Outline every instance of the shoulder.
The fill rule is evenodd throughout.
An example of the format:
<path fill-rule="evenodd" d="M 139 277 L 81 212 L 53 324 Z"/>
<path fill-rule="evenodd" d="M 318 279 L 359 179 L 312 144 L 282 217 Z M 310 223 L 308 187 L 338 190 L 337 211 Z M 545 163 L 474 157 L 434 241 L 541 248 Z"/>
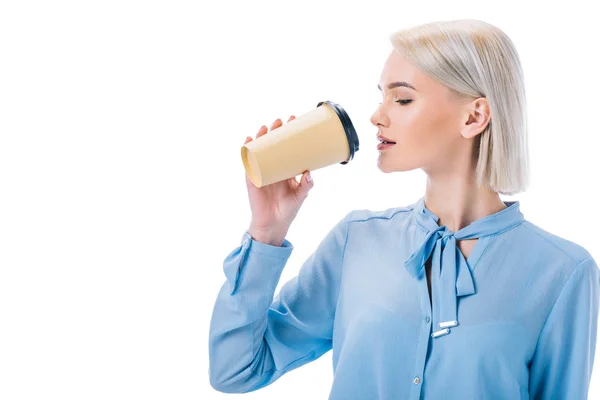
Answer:
<path fill-rule="evenodd" d="M 562 260 L 565 264 L 573 266 L 578 265 L 587 259 L 591 258 L 590 252 L 581 245 L 558 234 L 549 231 L 527 220 L 525 220 L 521 225 L 523 234 L 524 233 L 532 251 L 545 258 L 555 260 Z"/>
<path fill-rule="evenodd" d="M 414 208 L 414 204 L 410 204 L 405 206 L 393 207 L 381 210 L 365 209 L 355 209 L 346 215 L 348 224 L 348 228 L 355 230 L 359 228 L 363 228 L 369 230 L 373 229 L 384 230 L 392 226 L 395 228 L 402 227 L 406 227 L 409 220 L 412 214 L 411 212 Z"/>
<path fill-rule="evenodd" d="M 572 278 L 572 282 L 592 279 L 598 282 L 599 267 L 589 251 L 581 245 L 563 236 L 549 231 L 527 220 L 520 225 L 513 248 L 517 251 L 521 262 L 537 274 L 541 273 L 546 277 L 544 281 L 551 285 L 558 285 L 555 287 L 562 287 Z"/>
<path fill-rule="evenodd" d="M 389 208 L 382 210 L 361 209 L 357 209 L 353 210 L 349 213 L 349 222 L 368 222 L 372 220 L 378 220 L 403 219 L 407 218 L 414 207 L 414 204 L 405 206 Z"/>

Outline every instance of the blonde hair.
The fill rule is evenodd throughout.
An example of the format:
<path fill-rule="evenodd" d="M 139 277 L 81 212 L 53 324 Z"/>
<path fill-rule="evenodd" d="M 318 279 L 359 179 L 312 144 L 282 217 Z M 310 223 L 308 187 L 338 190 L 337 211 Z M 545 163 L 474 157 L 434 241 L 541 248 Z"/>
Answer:
<path fill-rule="evenodd" d="M 486 185 L 495 192 L 511 195 L 525 190 L 529 183 L 529 162 L 524 81 L 520 60 L 513 43 L 507 35 L 497 27 L 478 20 L 467 19 L 462 20 L 434 22 L 394 32 L 390 37 L 394 49 L 425 73 L 437 80 L 459 95 L 474 98 L 485 97 L 489 104 L 491 116 L 489 123 L 475 144 L 479 149 L 476 171 L 478 185 Z"/>

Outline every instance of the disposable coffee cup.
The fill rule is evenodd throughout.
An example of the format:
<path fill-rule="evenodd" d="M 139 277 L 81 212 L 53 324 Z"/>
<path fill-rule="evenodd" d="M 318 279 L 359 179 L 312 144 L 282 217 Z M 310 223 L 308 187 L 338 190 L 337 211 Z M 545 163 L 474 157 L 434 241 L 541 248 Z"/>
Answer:
<path fill-rule="evenodd" d="M 359 149 L 359 140 L 355 129 L 346 111 L 339 105 L 330 101 L 323 101 L 318 103 L 316 108 L 245 144 L 241 149 L 241 155 L 244 167 L 249 178 L 256 187 L 264 186 L 300 175 L 305 171 L 314 171 L 324 167 L 339 163 L 345 165 L 351 160 Z"/>

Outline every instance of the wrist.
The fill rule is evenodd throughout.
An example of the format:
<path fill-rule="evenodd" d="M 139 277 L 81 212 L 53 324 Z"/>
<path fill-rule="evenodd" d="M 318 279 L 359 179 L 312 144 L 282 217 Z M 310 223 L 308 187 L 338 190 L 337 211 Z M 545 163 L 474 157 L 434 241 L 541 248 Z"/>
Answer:
<path fill-rule="evenodd" d="M 254 241 L 273 246 L 281 247 L 286 236 L 287 232 L 282 231 L 274 229 L 267 229 L 263 228 L 255 227 L 251 225 L 247 231 Z"/>

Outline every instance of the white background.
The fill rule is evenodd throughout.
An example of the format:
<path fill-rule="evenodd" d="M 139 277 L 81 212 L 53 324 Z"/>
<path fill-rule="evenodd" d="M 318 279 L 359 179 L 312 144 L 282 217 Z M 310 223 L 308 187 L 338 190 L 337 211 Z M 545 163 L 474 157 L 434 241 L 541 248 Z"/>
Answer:
<path fill-rule="evenodd" d="M 360 136 L 360 149 L 353 162 L 313 171 L 315 185 L 287 236 L 295 247 L 277 288 L 294 275 L 328 230 L 352 208 L 381 209 L 409 204 L 424 193 L 423 171 L 383 174 L 377 169 L 376 130 L 368 121 L 380 98 L 376 85 L 390 47 L 388 36 L 394 30 L 436 20 L 478 17 L 507 31 L 520 53 L 526 77 L 533 181 L 528 191 L 505 200 L 519 199 L 526 218 L 543 228 L 586 247 L 600 261 L 598 201 L 598 64 L 597 45 L 600 29 L 592 3 L 572 0 L 558 5 L 518 1 L 371 1 L 354 4 L 340 1 L 266 2 L 122 1 L 1 1 L 0 15 L 0 399 L 222 399 L 238 397 L 213 391 L 208 380 L 208 332 L 213 303 L 225 277 L 221 268 L 225 256 L 237 246 L 250 220 L 240 149 L 247 135 L 255 135 L 261 125 L 310 111 L 321 100 L 332 100 L 346 108 Z M 314 362 L 291 372 L 260 391 L 244 395 L 243 399 L 326 398 L 332 381 L 331 351 Z M 598 362 L 592 379 L 590 399 L 600 394 L 600 366 Z"/>

